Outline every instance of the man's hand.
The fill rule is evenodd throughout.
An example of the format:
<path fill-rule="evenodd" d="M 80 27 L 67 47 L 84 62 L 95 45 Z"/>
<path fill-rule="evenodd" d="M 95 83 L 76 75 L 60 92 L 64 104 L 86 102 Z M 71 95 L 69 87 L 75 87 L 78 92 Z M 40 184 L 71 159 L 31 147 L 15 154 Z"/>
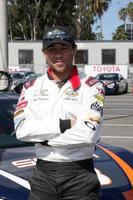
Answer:
<path fill-rule="evenodd" d="M 72 127 L 76 124 L 77 120 L 77 117 L 74 115 L 70 113 L 70 119 L 71 127 Z"/>
<path fill-rule="evenodd" d="M 77 120 L 77 117 L 75 115 L 74 118 L 70 120 L 71 126 L 72 127 L 76 124 Z"/>

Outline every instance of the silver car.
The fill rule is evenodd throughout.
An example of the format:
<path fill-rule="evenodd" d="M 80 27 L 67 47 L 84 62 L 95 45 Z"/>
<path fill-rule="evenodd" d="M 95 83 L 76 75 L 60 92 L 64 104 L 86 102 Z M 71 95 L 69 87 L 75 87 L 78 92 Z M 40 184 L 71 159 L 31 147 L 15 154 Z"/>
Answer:
<path fill-rule="evenodd" d="M 102 81 L 104 84 L 105 90 L 105 94 L 112 94 L 127 93 L 128 91 L 128 83 L 127 79 L 124 78 L 121 74 L 115 73 L 101 73 L 95 76 L 97 77 L 94 77 L 98 80 Z"/>

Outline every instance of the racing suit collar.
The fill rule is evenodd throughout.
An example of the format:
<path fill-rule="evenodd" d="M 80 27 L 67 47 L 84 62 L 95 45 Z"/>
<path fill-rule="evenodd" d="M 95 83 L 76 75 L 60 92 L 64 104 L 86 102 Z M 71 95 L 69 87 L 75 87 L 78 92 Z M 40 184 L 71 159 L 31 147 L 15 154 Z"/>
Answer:
<path fill-rule="evenodd" d="M 71 75 L 69 79 L 70 83 L 71 82 L 73 90 L 77 90 L 80 86 L 81 85 L 80 80 L 78 73 L 77 67 L 75 66 L 73 66 L 72 74 Z"/>
<path fill-rule="evenodd" d="M 71 83 L 73 90 L 77 90 L 80 86 L 81 85 L 80 80 L 78 73 L 77 67 L 74 65 L 73 68 L 71 75 L 69 78 L 69 80 Z M 52 73 L 52 69 L 49 67 L 47 71 L 48 77 L 50 80 L 53 80 L 52 75 L 51 71 Z"/>

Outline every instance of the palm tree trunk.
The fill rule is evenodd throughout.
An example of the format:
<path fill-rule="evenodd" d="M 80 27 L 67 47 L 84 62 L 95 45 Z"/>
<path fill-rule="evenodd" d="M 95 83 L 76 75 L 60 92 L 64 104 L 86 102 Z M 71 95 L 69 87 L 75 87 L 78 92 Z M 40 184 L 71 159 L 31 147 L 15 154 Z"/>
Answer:
<path fill-rule="evenodd" d="M 99 17 L 100 23 L 100 36 L 101 34 L 100 40 L 104 39 L 103 38 L 103 20 L 102 16 Z"/>

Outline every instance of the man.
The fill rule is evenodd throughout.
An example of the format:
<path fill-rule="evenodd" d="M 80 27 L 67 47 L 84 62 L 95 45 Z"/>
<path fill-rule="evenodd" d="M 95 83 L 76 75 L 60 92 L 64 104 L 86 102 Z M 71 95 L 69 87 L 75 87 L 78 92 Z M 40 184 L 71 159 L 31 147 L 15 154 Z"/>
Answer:
<path fill-rule="evenodd" d="M 104 96 L 103 85 L 92 77 L 88 77 L 85 73 L 79 73 L 77 67 L 73 65 L 73 59 L 75 55 L 77 46 L 68 28 L 64 27 L 54 27 L 45 32 L 43 39 L 43 48 L 42 50 L 49 66 L 47 73 L 40 77 L 35 81 L 27 85 L 25 85 L 21 94 L 15 113 L 15 121 L 16 135 L 18 139 L 23 141 L 34 142 L 36 151 L 37 161 L 36 167 L 30 180 L 31 188 L 30 200 L 98 200 L 99 198 L 98 191 L 100 184 L 94 169 L 93 161 L 92 157 L 95 149 L 95 145 L 99 139 L 100 135 L 100 129 L 102 120 Z"/>

